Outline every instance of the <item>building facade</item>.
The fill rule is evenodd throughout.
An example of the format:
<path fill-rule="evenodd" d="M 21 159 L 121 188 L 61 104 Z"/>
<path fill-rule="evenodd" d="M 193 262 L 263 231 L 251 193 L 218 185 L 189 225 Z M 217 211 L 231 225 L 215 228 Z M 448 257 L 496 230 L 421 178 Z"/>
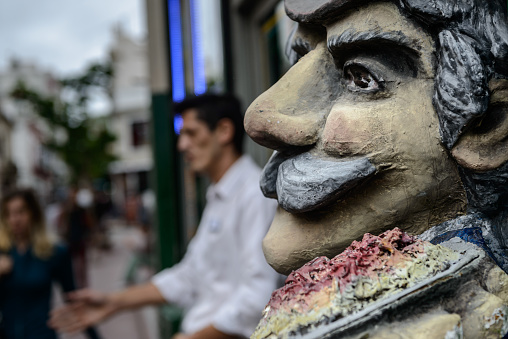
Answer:
<path fill-rule="evenodd" d="M 114 37 L 111 49 L 111 56 L 113 72 L 112 98 L 113 106 L 113 112 L 110 118 L 111 131 L 118 137 L 113 146 L 113 152 L 119 159 L 110 164 L 109 171 L 113 188 L 112 193 L 113 203 L 123 211 L 128 200 L 146 191 L 149 185 L 149 173 L 153 166 L 153 159 L 150 141 L 150 94 L 148 74 L 148 66 L 146 44 L 135 40 L 124 32 L 121 27 L 115 27 L 114 32 Z"/>
<path fill-rule="evenodd" d="M 1 134 L 0 141 L 0 158 L 6 157 L 2 165 L 2 180 L 4 189 L 15 186 L 30 187 L 36 190 L 43 201 L 47 201 L 55 188 L 66 183 L 68 176 L 68 171 L 66 165 L 54 153 L 44 146 L 46 139 L 52 133 L 44 122 L 36 114 L 28 103 L 15 100 L 11 97 L 11 93 L 19 83 L 23 83 L 25 87 L 38 93 L 43 97 L 58 97 L 60 93 L 59 83 L 54 75 L 34 64 L 19 60 L 13 59 L 8 68 L 0 71 L 0 112 L 4 113 L 0 121 L 0 129 L 6 132 Z"/>

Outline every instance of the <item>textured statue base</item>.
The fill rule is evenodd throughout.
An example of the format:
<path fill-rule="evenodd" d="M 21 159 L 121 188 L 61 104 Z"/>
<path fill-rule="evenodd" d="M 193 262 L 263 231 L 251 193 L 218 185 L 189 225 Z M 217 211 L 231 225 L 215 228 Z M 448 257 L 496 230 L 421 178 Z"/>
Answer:
<path fill-rule="evenodd" d="M 331 260 L 325 257 L 317 258 L 291 274 L 288 278 L 284 287 L 274 292 L 253 338 L 439 338 L 501 338 L 508 333 L 508 277 L 482 249 L 457 237 L 453 237 L 439 245 L 433 245 L 394 229 L 377 237 L 367 234 L 361 242 L 355 242 L 342 253 Z"/>

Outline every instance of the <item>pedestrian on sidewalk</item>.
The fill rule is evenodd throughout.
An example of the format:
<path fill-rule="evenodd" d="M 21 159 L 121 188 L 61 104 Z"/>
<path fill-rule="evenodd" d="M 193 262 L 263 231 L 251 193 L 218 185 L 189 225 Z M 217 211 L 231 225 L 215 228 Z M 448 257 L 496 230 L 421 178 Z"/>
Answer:
<path fill-rule="evenodd" d="M 182 325 L 182 332 L 174 337 L 181 339 L 243 338 L 250 336 L 261 317 L 261 313 L 278 281 L 278 274 L 266 263 L 262 250 L 262 240 L 273 218 L 276 204 L 263 196 L 259 188 L 260 170 L 250 157 L 241 154 L 244 135 L 243 120 L 239 101 L 232 96 L 207 94 L 185 100 L 174 108 L 182 114 L 183 124 L 178 142 L 178 148 L 183 154 L 191 169 L 206 176 L 212 183 L 206 194 L 207 204 L 196 235 L 191 242 L 184 258 L 180 263 L 155 275 L 150 283 L 131 287 L 113 294 L 102 294 L 91 291 L 79 291 L 71 295 L 72 304 L 55 311 L 50 325 L 61 331 L 76 331 L 97 323 L 120 311 L 151 304 L 173 303 L 185 308 L 185 315 Z"/>
<path fill-rule="evenodd" d="M 54 244 L 48 237 L 45 226 L 45 219 L 41 208 L 33 191 L 29 189 L 19 189 L 8 194 L 1 200 L 0 233 L 0 339 L 57 339 L 56 332 L 47 325 L 49 317 L 50 305 L 53 283 L 57 282 L 65 293 L 75 290 L 71 261 L 68 251 L 65 246 Z M 87 332 L 89 339 L 98 339 L 100 335 L 92 328 L 87 328 Z"/>
<path fill-rule="evenodd" d="M 90 213 L 84 205 L 78 201 L 80 190 L 76 187 L 70 187 L 67 200 L 59 219 L 59 228 L 63 238 L 67 245 L 71 257 L 77 287 L 81 289 L 86 288 L 88 284 L 87 250 L 89 237 L 92 232 L 93 226 L 93 220 Z"/>

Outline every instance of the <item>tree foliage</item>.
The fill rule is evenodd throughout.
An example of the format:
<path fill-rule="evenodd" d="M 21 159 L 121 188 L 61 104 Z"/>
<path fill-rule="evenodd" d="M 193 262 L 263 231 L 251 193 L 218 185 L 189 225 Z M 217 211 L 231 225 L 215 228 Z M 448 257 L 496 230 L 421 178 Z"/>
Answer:
<path fill-rule="evenodd" d="M 72 182 L 76 182 L 80 180 L 91 180 L 102 177 L 106 174 L 109 163 L 116 159 L 111 150 L 111 145 L 117 138 L 110 132 L 104 122 L 89 115 L 89 103 L 93 95 L 101 92 L 109 97 L 112 78 L 112 69 L 110 65 L 97 63 L 92 65 L 82 74 L 78 76 L 60 79 L 61 91 L 60 97 L 44 97 L 38 93 L 26 87 L 23 83 L 19 83 L 10 95 L 16 99 L 27 102 L 31 105 L 35 113 L 46 122 L 52 132 L 45 142 L 45 146 L 52 150 L 61 157 L 70 169 Z"/>

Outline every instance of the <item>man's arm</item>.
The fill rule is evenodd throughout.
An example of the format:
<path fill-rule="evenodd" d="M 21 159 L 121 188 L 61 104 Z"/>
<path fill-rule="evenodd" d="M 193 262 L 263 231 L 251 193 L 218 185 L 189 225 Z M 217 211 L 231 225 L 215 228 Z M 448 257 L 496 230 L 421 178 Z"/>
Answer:
<path fill-rule="evenodd" d="M 166 302 L 156 286 L 151 283 L 135 286 L 124 290 L 110 294 L 102 294 L 98 292 L 89 290 L 81 290 L 69 294 L 69 300 L 71 303 L 64 306 L 51 312 L 51 318 L 49 322 L 49 326 L 61 332 L 79 332 L 86 328 L 103 321 L 113 315 L 124 310 L 138 308 L 143 306 L 161 304 Z"/>

